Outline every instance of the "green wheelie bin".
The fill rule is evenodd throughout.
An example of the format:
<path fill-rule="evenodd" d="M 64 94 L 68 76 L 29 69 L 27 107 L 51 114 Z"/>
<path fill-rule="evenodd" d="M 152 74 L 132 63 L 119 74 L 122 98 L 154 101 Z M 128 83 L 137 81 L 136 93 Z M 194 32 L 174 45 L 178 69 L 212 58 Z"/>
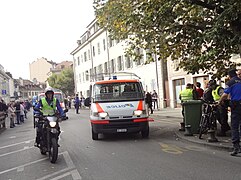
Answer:
<path fill-rule="evenodd" d="M 201 118 L 202 112 L 202 107 L 203 101 L 201 100 L 190 100 L 183 102 L 183 103 L 185 124 L 185 131 L 184 135 L 189 135 L 198 134 L 199 126 Z"/>

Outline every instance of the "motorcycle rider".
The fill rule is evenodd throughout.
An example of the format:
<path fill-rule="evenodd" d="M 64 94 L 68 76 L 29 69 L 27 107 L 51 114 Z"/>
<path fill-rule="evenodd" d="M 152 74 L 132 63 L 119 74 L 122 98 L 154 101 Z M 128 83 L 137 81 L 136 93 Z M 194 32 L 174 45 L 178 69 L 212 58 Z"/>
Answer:
<path fill-rule="evenodd" d="M 56 111 L 56 107 L 59 112 L 61 117 L 64 117 L 65 115 L 65 113 L 60 105 L 60 103 L 58 99 L 54 97 L 54 92 L 52 88 L 46 88 L 45 91 L 45 97 L 39 100 L 39 101 L 35 107 L 34 106 L 34 110 L 39 111 L 40 111 L 42 115 L 54 115 Z M 38 147 L 40 142 L 40 137 L 41 135 L 37 128 L 36 140 L 34 145 Z M 60 128 L 58 125 L 58 129 L 59 133 L 58 136 L 60 133 Z M 38 129 L 38 124 L 37 127 Z"/>

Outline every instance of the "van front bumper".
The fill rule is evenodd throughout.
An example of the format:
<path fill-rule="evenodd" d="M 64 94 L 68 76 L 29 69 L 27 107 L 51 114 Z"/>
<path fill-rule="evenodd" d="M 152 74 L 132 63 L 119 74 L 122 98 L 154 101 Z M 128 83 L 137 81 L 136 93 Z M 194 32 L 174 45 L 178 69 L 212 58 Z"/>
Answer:
<path fill-rule="evenodd" d="M 91 124 L 93 132 L 98 133 L 136 133 L 142 131 L 147 130 L 149 126 L 149 121 L 151 121 L 150 119 L 146 118 L 142 119 L 138 119 L 124 120 L 102 120 L 104 121 L 98 120 L 91 120 Z"/>

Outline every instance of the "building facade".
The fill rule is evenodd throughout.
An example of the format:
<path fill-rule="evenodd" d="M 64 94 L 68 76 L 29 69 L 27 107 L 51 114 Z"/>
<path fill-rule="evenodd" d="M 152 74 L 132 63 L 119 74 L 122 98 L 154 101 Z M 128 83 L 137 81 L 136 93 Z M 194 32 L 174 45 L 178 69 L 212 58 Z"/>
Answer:
<path fill-rule="evenodd" d="M 157 80 L 158 72 L 155 70 L 160 68 L 159 62 L 155 63 L 155 62 L 145 65 L 146 59 L 146 55 L 144 51 L 140 50 L 140 52 L 138 52 L 144 56 L 139 60 L 134 62 L 132 58 L 125 55 L 125 51 L 126 45 L 124 41 L 119 41 L 110 39 L 107 31 L 98 27 L 96 20 L 93 20 L 87 28 L 87 31 L 82 35 L 80 40 L 78 40 L 78 47 L 70 53 L 73 55 L 73 66 L 75 78 L 75 92 L 85 97 L 89 97 L 89 89 L 91 82 L 96 81 L 97 74 L 109 74 L 117 72 L 130 72 L 134 73 L 140 77 L 145 91 L 152 92 L 155 90 L 158 92 L 163 92 L 158 90 L 158 82 Z"/>

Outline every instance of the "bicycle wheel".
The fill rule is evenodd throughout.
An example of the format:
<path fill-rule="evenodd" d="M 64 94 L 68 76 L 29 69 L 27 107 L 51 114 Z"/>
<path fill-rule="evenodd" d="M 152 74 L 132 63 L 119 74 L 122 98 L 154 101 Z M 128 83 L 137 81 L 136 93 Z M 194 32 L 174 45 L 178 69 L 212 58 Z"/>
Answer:
<path fill-rule="evenodd" d="M 206 115 L 202 115 L 199 127 L 199 139 L 202 139 L 202 135 L 207 133 L 208 129 L 208 116 Z"/>

